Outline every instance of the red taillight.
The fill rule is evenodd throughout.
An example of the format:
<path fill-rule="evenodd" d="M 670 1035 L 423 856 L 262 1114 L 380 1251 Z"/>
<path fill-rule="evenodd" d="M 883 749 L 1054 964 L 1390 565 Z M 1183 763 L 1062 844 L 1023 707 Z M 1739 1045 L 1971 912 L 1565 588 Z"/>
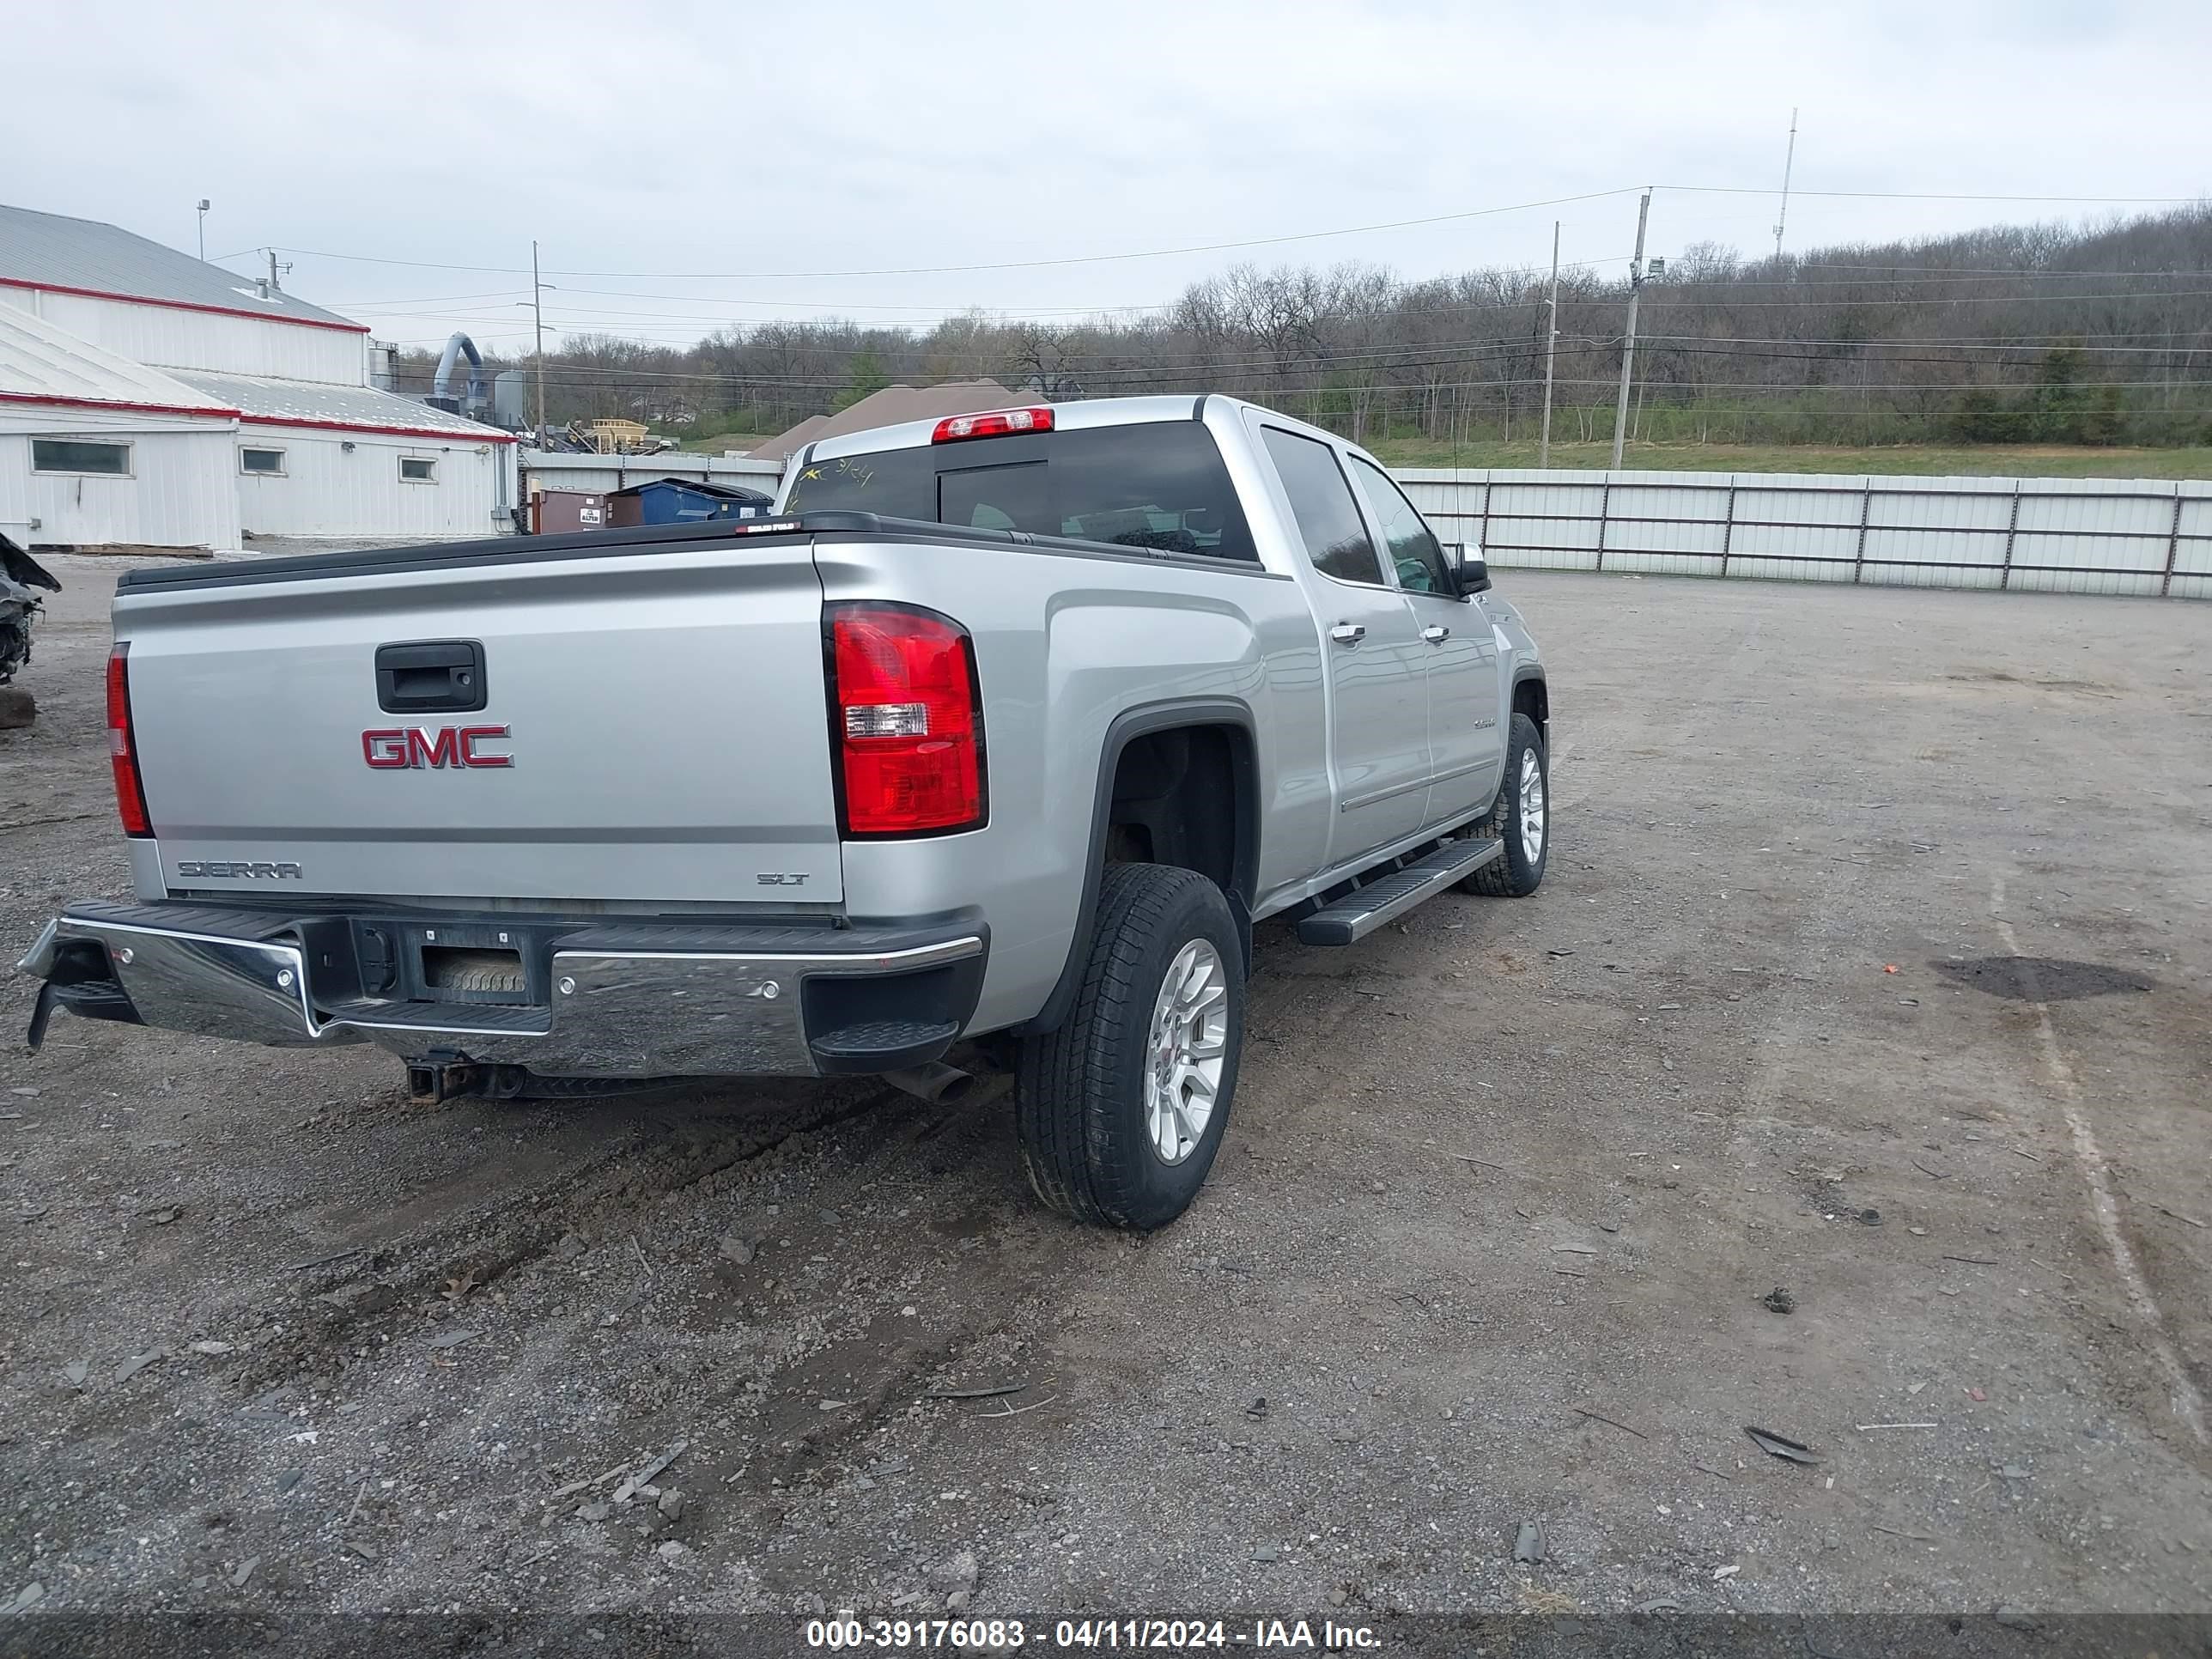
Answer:
<path fill-rule="evenodd" d="M 116 643 L 108 659 L 106 679 L 106 718 L 112 766 L 118 809 L 127 836 L 149 836 L 152 832 L 135 756 L 128 686 L 127 642 Z"/>
<path fill-rule="evenodd" d="M 933 430 L 932 442 L 939 443 L 1015 434 L 1052 431 L 1054 428 L 1054 410 L 1048 407 L 1039 407 L 988 411 L 955 416 L 940 421 Z"/>
<path fill-rule="evenodd" d="M 933 611 L 877 604 L 850 604 L 830 609 L 832 736 L 841 753 L 844 831 L 848 836 L 903 836 L 974 828 L 985 820 L 984 772 L 977 684 L 970 637 L 960 625 Z"/>

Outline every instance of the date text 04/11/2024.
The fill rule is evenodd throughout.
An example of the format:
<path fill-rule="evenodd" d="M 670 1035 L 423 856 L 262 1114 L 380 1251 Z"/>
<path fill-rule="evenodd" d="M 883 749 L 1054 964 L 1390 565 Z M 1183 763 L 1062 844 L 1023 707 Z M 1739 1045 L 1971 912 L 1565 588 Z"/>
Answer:
<path fill-rule="evenodd" d="M 894 1620 L 835 1617 L 809 1620 L 805 1628 L 806 1643 L 812 1648 L 891 1650 L 977 1644 L 993 1651 L 1013 1652 L 1034 1643 L 1062 1650 L 1155 1651 L 1241 1648 L 1260 1650 L 1377 1651 L 1385 1644 L 1370 1626 L 1303 1620 L 1261 1620 L 1237 1625 L 1224 1620 L 1120 1618 L 1055 1620 L 1048 1632 L 1018 1619 Z"/>
<path fill-rule="evenodd" d="M 1260 1620 L 1237 1626 L 1223 1620 L 1124 1619 L 1057 1621 L 1054 1632 L 1054 1646 L 1069 1649 L 1146 1650 L 1248 1648 L 1261 1650 L 1372 1651 L 1382 1649 L 1382 1638 L 1368 1626 L 1302 1620 Z"/>

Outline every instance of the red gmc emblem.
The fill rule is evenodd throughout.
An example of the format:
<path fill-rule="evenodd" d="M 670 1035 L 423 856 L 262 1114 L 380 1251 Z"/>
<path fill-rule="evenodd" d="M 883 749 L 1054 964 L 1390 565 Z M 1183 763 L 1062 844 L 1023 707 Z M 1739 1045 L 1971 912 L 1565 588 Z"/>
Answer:
<path fill-rule="evenodd" d="M 368 766 L 379 769 L 468 768 L 507 768 L 514 764 L 512 753 L 484 753 L 479 744 L 509 739 L 510 727 L 502 725 L 460 727 L 369 729 L 362 733 L 362 749 Z"/>

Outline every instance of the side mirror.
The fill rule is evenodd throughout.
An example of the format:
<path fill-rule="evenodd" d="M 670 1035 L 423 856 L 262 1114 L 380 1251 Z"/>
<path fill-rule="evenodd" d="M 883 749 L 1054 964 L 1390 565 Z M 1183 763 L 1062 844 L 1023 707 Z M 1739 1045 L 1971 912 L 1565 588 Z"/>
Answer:
<path fill-rule="evenodd" d="M 1492 586 L 1485 558 L 1479 553 L 1471 552 L 1463 542 L 1442 544 L 1443 552 L 1455 576 L 1461 598 L 1471 598 L 1474 594 L 1489 590 Z"/>

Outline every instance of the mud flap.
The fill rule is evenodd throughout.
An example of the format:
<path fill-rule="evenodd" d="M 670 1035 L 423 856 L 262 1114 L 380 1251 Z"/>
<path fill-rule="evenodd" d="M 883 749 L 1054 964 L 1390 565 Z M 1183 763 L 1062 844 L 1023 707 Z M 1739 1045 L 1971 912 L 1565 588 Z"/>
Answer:
<path fill-rule="evenodd" d="M 52 1012 L 58 1000 L 56 987 L 52 981 L 42 981 L 39 988 L 25 1040 L 27 1048 L 35 1054 L 41 1048 Z"/>

